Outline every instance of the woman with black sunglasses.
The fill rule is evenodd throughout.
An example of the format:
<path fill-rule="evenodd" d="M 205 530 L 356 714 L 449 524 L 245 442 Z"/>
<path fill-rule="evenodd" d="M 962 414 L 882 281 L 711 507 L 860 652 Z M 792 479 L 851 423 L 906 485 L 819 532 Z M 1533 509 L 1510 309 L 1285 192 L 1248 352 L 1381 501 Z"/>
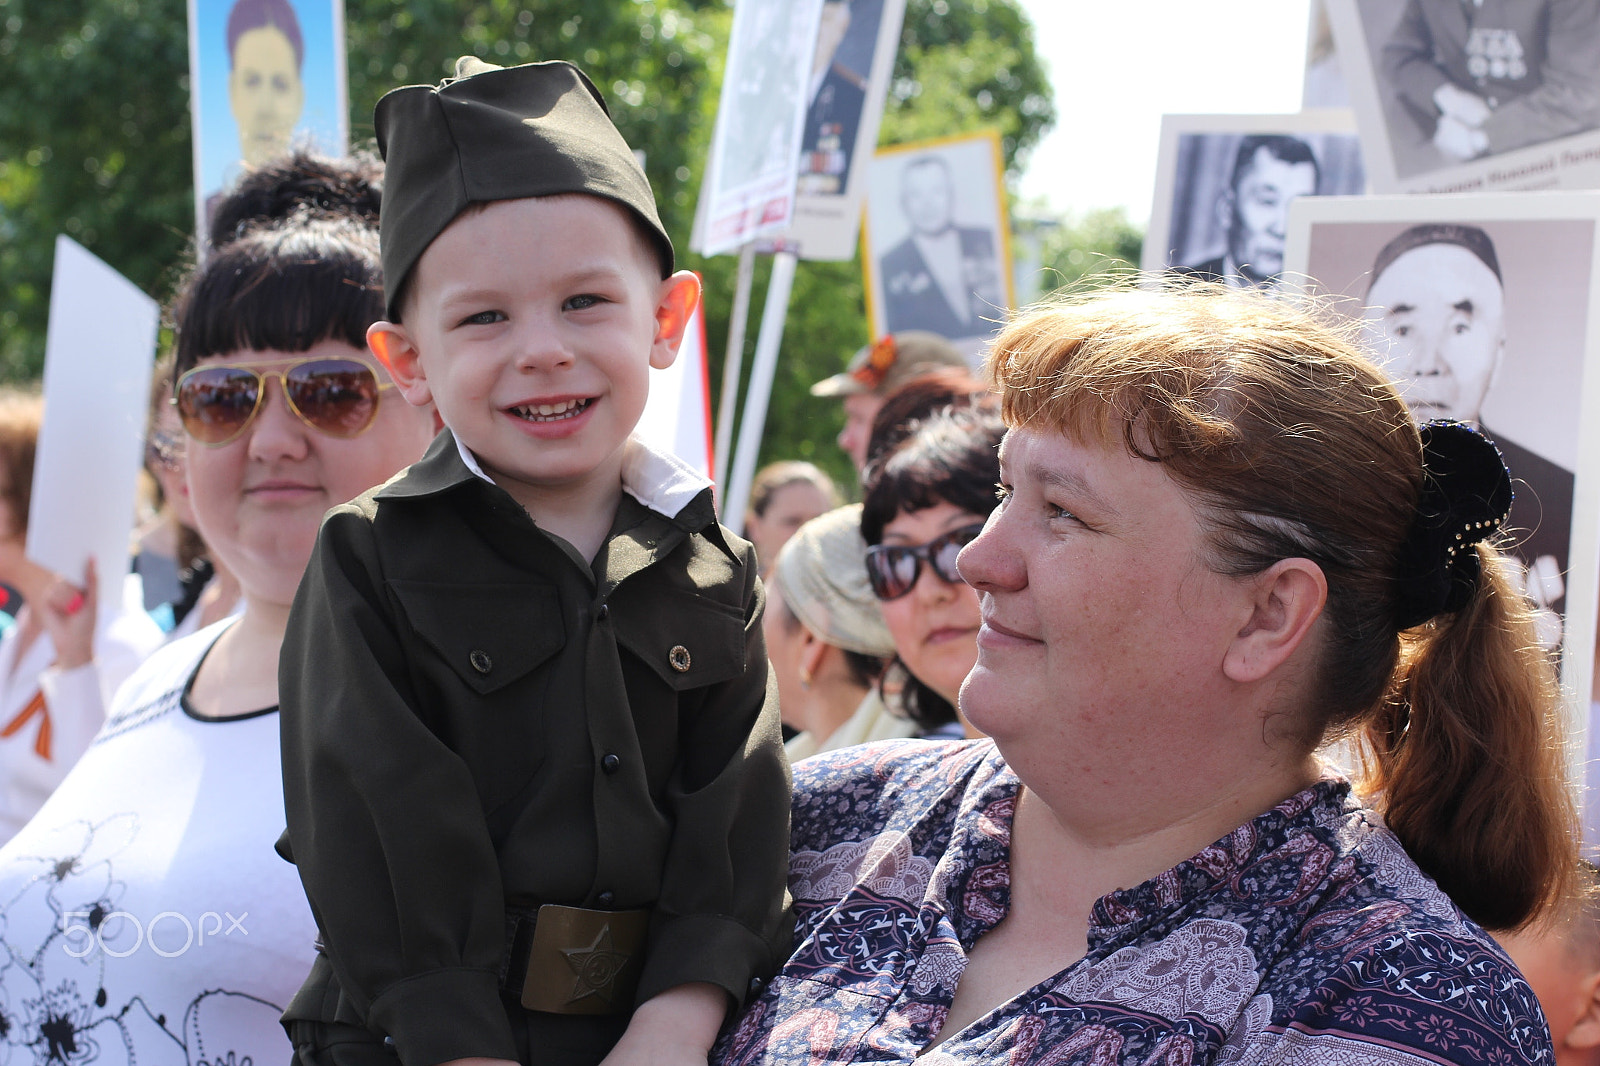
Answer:
<path fill-rule="evenodd" d="M 998 447 L 1006 429 L 996 413 L 976 408 L 942 410 L 922 420 L 868 468 L 862 518 L 868 576 L 897 650 L 883 679 L 886 690 L 899 686 L 899 706 L 930 737 L 960 737 L 966 731 L 955 706 L 960 685 L 976 661 L 979 609 L 976 594 L 957 574 L 954 560 L 962 547 L 975 538 L 997 503 Z"/>
<path fill-rule="evenodd" d="M 184 460 L 193 512 L 209 551 L 239 579 L 244 612 L 164 647 L 117 692 L 104 730 L 44 808 L 0 854 L 0 959 L 0 1006 L 9 1040 L 37 1048 L 74 1048 L 91 1059 L 101 1048 L 132 1060 L 288 1061 L 292 1049 L 277 1019 L 313 962 L 315 926 L 293 868 L 272 850 L 284 823 L 278 732 L 277 663 L 287 615 L 325 511 L 384 481 L 420 456 L 435 432 L 431 413 L 399 401 L 364 345 L 365 328 L 384 312 L 377 227 L 352 212 L 293 209 L 283 218 L 260 221 L 208 257 L 183 286 L 171 316 L 177 335 L 175 409 L 187 437 Z"/>

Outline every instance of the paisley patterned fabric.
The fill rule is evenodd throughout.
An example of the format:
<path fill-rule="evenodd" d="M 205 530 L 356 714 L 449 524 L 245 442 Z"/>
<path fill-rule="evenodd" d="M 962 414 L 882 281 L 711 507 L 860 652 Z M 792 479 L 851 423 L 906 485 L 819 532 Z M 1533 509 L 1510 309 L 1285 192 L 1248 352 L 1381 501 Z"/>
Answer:
<path fill-rule="evenodd" d="M 1085 957 L 975 1022 L 918 1060 L 924 1066 L 1268 1066 L 1395 1066 L 1553 1063 L 1548 1032 L 1534 996 L 1507 957 L 1414 864 L 1374 812 L 1359 807 L 1343 780 L 1328 779 L 1288 800 L 1153 880 L 1099 899 L 1092 910 Z M 1019 782 L 989 742 L 889 741 L 828 753 L 796 765 L 791 877 L 797 922 L 794 956 L 712 1053 L 719 1066 L 910 1063 L 940 1030 L 972 944 L 1005 916 L 1009 900 L 1009 841 Z"/>

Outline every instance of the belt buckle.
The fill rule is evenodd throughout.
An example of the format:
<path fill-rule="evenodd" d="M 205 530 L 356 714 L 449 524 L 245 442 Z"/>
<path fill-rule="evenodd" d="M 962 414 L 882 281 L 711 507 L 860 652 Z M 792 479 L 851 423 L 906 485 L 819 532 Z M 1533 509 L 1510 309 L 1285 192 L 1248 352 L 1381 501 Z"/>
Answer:
<path fill-rule="evenodd" d="M 525 1009 L 555 1013 L 590 1015 L 612 1014 L 630 1010 L 641 972 L 649 918 L 648 910 L 607 911 L 548 904 L 539 907 L 520 1002 Z"/>

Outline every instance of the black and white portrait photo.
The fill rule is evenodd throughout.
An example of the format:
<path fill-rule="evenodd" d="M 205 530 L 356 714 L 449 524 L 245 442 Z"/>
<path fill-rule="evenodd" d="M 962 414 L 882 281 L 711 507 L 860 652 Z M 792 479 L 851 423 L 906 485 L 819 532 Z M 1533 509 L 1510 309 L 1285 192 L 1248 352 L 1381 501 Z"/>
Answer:
<path fill-rule="evenodd" d="M 1369 150 L 1376 191 L 1486 191 L 1600 186 L 1600 71 L 1600 0 L 1327 0 L 1354 107 L 1370 142 L 1383 144 L 1381 164 Z"/>
<path fill-rule="evenodd" d="M 1590 710 L 1596 630 L 1600 497 L 1594 487 L 1600 437 L 1585 431 L 1582 412 L 1594 408 L 1600 386 L 1600 346 L 1592 340 L 1600 277 L 1596 264 L 1600 209 L 1591 193 L 1491 194 L 1445 197 L 1321 198 L 1299 202 L 1290 216 L 1289 276 L 1331 299 L 1330 306 L 1359 324 L 1359 336 L 1391 376 L 1418 421 L 1446 418 L 1475 423 L 1497 444 L 1512 476 L 1514 499 L 1502 543 L 1518 564 L 1511 576 L 1529 600 L 1540 644 L 1558 652 L 1575 771 L 1587 752 L 1585 841 L 1600 845 L 1600 710 Z"/>
<path fill-rule="evenodd" d="M 1352 298 L 1343 308 L 1362 322 L 1367 343 L 1396 383 L 1418 422 L 1452 418 L 1479 426 L 1498 444 L 1514 479 L 1513 550 L 1524 566 L 1520 579 L 1535 610 L 1542 643 L 1553 649 L 1562 643 L 1569 588 L 1582 396 L 1593 292 L 1597 208 L 1585 196 L 1527 197 L 1487 195 L 1438 199 L 1377 197 L 1361 201 L 1325 201 L 1302 208 L 1311 221 L 1295 230 L 1291 263 L 1301 261 L 1315 289 Z"/>
<path fill-rule="evenodd" d="M 871 165 L 904 20 L 906 0 L 827 0 L 822 4 L 819 31 L 806 86 L 806 109 L 797 166 L 795 211 L 791 228 L 782 238 L 784 245 L 809 260 L 851 260 L 859 250 L 862 205 L 868 194 Z"/>
<path fill-rule="evenodd" d="M 984 341 L 993 334 L 1011 303 L 1011 284 L 997 134 L 982 134 L 881 150 L 875 159 L 868 207 L 869 247 L 867 262 L 869 297 L 876 335 L 910 329 L 931 331 L 954 341 Z"/>
<path fill-rule="evenodd" d="M 1256 285 L 1276 288 L 1283 269 L 1289 205 L 1301 196 L 1361 193 L 1366 185 L 1358 137 L 1346 111 L 1297 116 L 1165 116 L 1152 221 L 1145 245 L 1145 269 L 1175 272 L 1237 286 Z"/>

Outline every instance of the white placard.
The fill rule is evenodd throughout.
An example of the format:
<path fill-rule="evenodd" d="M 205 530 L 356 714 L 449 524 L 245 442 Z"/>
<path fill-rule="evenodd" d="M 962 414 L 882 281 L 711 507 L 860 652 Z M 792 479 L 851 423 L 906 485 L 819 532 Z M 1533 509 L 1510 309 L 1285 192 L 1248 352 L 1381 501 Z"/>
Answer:
<path fill-rule="evenodd" d="M 870 166 L 877 143 L 885 101 L 902 31 L 906 0 L 826 0 L 823 7 L 822 28 L 808 86 L 808 106 L 801 145 L 793 223 L 781 243 L 806 260 L 847 261 L 856 255 Z"/>
<path fill-rule="evenodd" d="M 649 397 L 634 434 L 658 450 L 673 454 L 709 480 L 712 468 L 709 391 L 702 310 L 698 306 L 688 324 L 677 358 L 669 368 L 651 370 Z"/>
<path fill-rule="evenodd" d="M 1325 0 L 1338 51 L 1338 59 L 1360 128 L 1373 192 L 1440 193 L 1600 188 L 1600 3 L 1584 0 L 1463 5 L 1462 0 Z"/>
<path fill-rule="evenodd" d="M 1546 644 L 1558 636 L 1575 781 L 1586 746 L 1600 584 L 1600 419 L 1583 416 L 1600 406 L 1600 192 L 1301 199 L 1291 208 L 1287 279 L 1342 300 L 1333 306 L 1361 321 L 1374 356 L 1384 364 L 1419 418 L 1459 418 L 1478 423 L 1499 446 L 1513 477 L 1512 551 L 1525 569 L 1523 580 Z M 1600 843 L 1600 804 L 1588 803 L 1585 820 L 1589 843 Z"/>
<path fill-rule="evenodd" d="M 43 383 L 45 410 L 36 453 L 26 551 L 31 560 L 77 583 L 91 555 L 97 562 L 99 603 L 119 604 L 128 562 L 159 318 L 159 304 L 68 237 L 57 236 Z"/>
<path fill-rule="evenodd" d="M 1289 205 L 1296 196 L 1364 193 L 1366 180 L 1354 118 L 1349 110 L 1335 109 L 1284 115 L 1163 115 L 1151 220 L 1143 246 L 1142 269 L 1152 272 L 1167 270 L 1243 285 L 1247 275 L 1260 284 L 1275 287 L 1282 271 Z"/>
<path fill-rule="evenodd" d="M 794 209 L 798 158 L 809 101 L 809 84 L 824 0 L 741 0 L 736 4 L 716 124 L 691 246 L 704 255 L 722 254 L 754 239 L 780 234 L 789 228 Z"/>

